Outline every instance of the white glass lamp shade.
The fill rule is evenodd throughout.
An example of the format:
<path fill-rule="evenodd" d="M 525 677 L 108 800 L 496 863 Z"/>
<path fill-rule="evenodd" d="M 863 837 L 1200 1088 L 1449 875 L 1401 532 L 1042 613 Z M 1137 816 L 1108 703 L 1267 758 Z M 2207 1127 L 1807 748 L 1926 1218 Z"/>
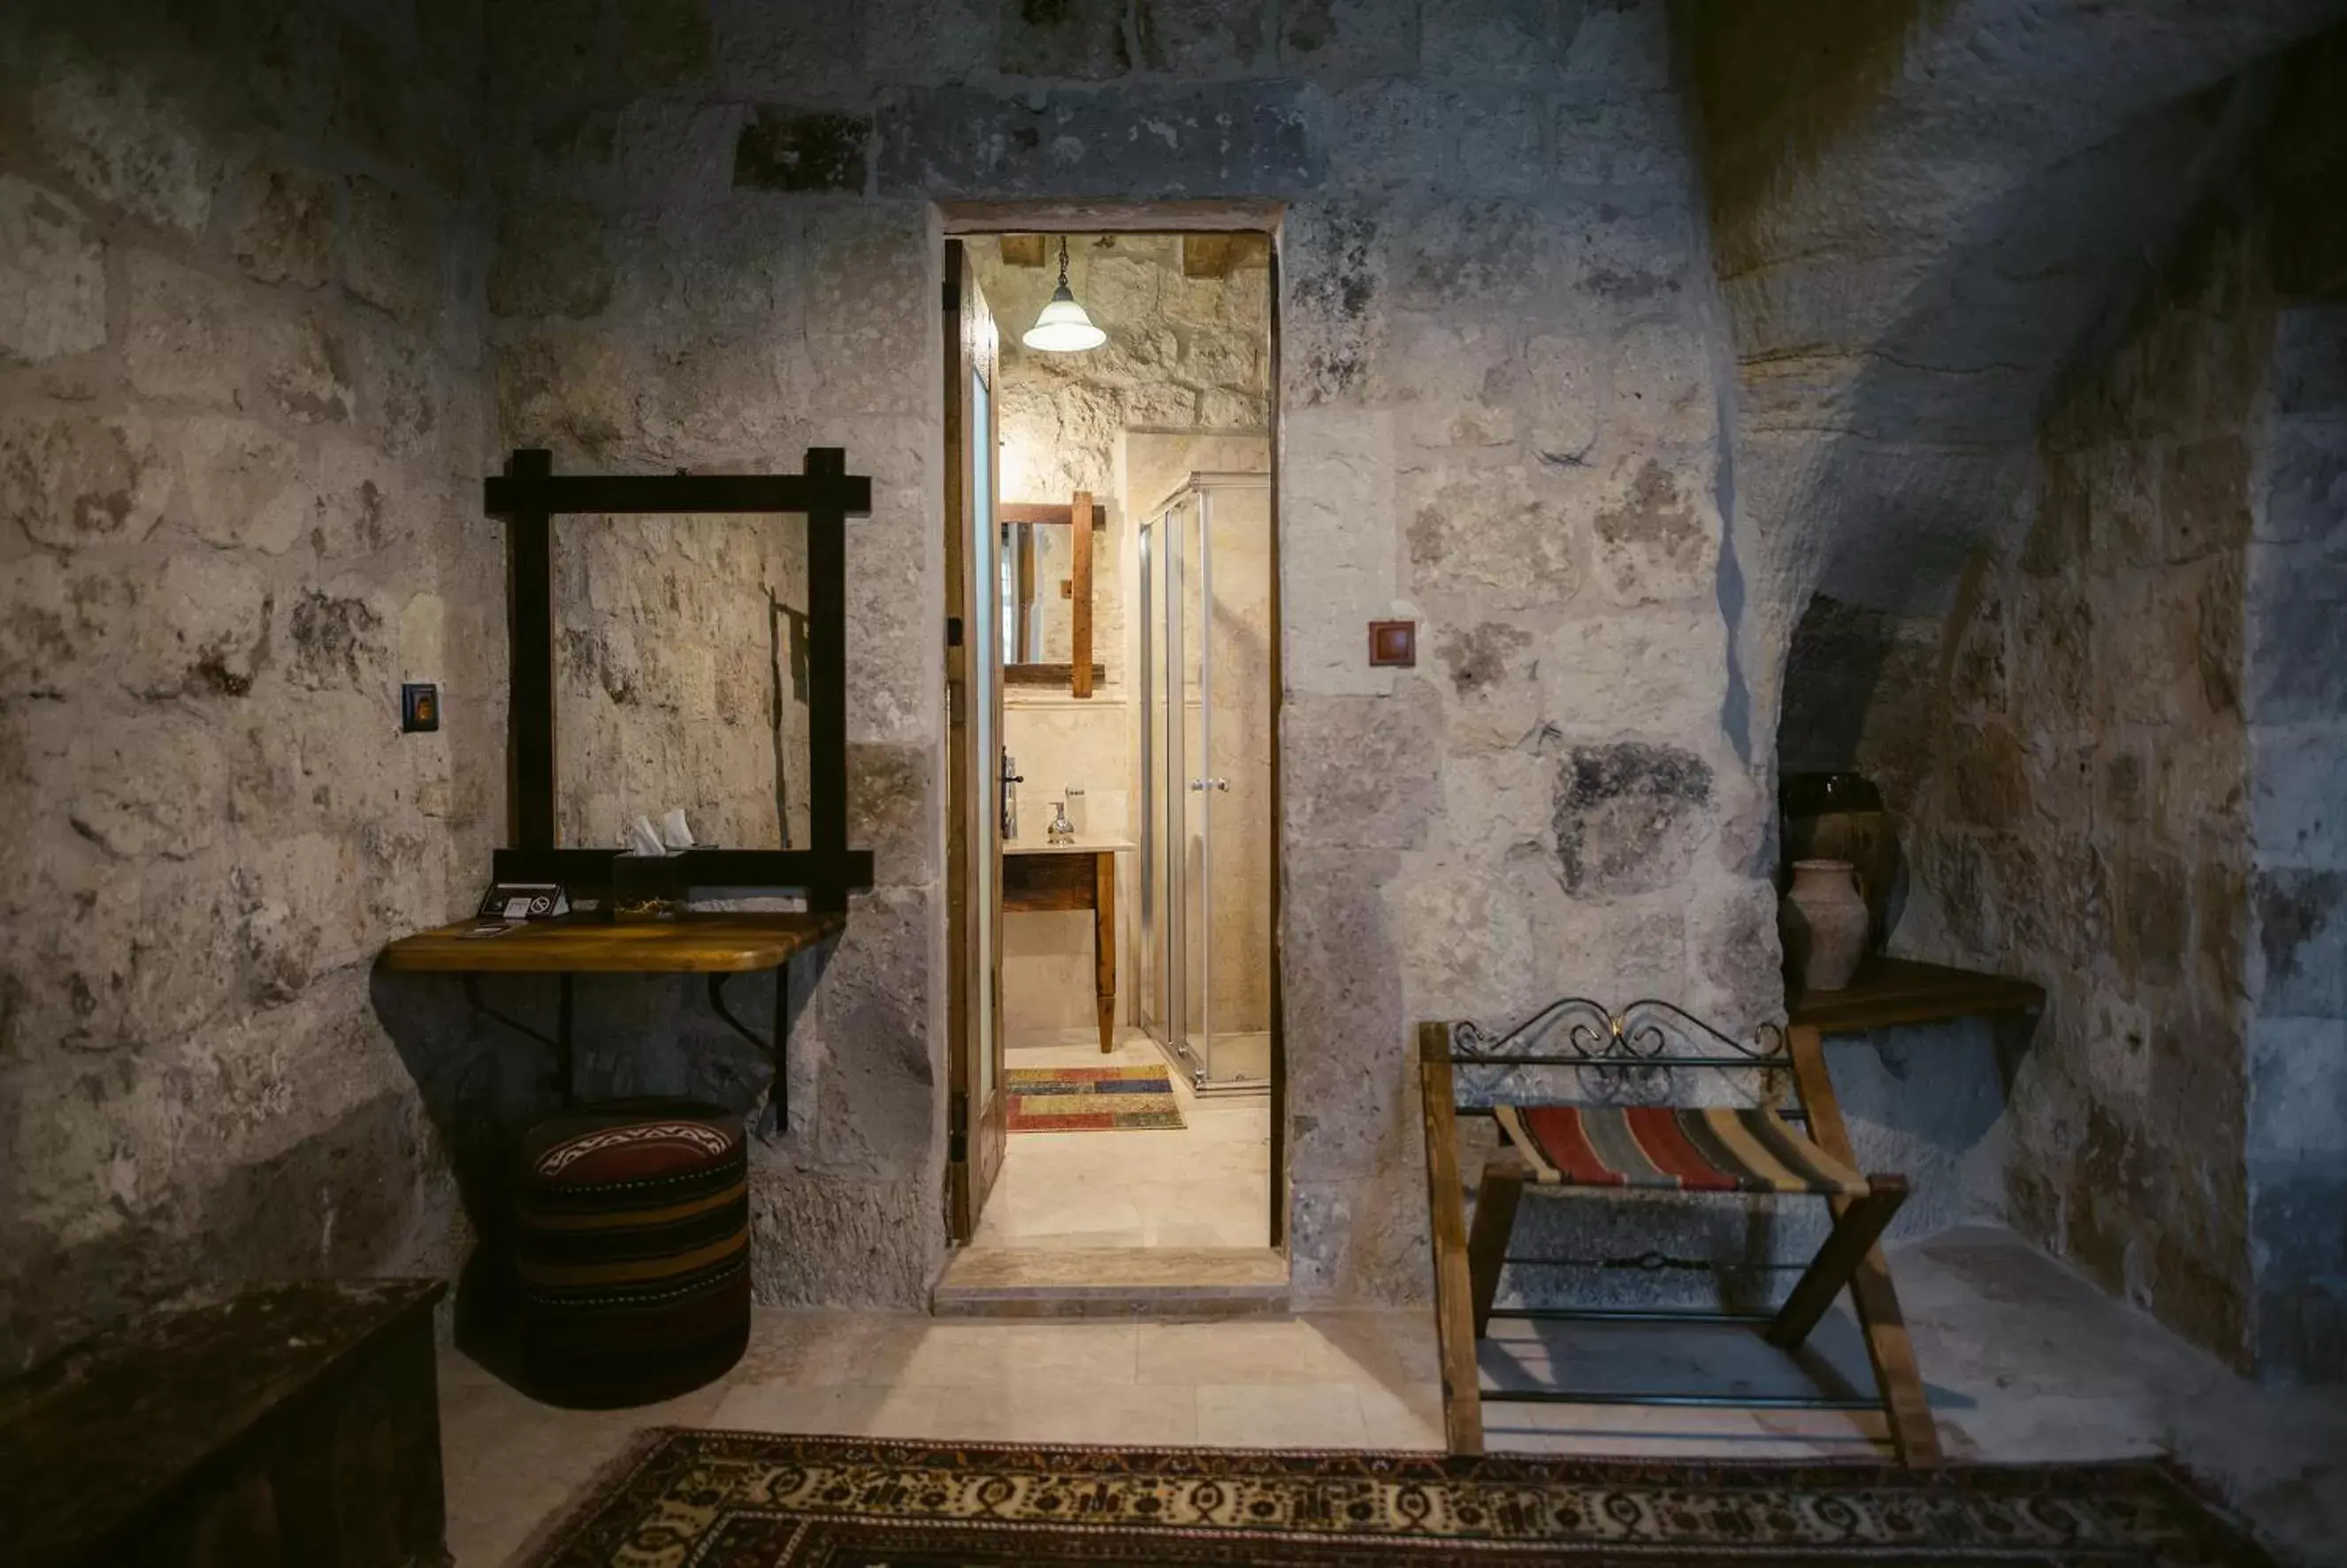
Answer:
<path fill-rule="evenodd" d="M 1067 353 L 1093 349 L 1105 343 L 1106 333 L 1093 324 L 1065 282 L 1061 283 L 1040 313 L 1035 324 L 1022 335 L 1021 342 L 1030 348 L 1046 352 Z"/>

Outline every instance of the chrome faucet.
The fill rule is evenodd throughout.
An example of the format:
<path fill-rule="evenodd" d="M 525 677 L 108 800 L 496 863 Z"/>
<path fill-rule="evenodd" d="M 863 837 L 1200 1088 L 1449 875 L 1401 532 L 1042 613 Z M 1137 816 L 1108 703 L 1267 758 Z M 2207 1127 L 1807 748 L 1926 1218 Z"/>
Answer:
<path fill-rule="evenodd" d="M 1023 776 L 1017 774 L 1014 757 L 1005 750 L 1001 756 L 1001 836 L 1006 843 L 1017 841 L 1018 834 L 1018 810 L 1016 785 L 1023 782 Z"/>

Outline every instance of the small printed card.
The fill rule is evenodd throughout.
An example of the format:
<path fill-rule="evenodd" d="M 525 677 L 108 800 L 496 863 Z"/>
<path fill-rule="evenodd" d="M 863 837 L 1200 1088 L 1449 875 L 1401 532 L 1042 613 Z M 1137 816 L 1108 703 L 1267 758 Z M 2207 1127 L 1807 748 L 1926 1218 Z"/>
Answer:
<path fill-rule="evenodd" d="M 515 923 L 555 918 L 571 912 L 564 889 L 557 884 L 499 884 L 492 886 L 478 909 L 477 917 L 483 920 L 497 920 Z"/>

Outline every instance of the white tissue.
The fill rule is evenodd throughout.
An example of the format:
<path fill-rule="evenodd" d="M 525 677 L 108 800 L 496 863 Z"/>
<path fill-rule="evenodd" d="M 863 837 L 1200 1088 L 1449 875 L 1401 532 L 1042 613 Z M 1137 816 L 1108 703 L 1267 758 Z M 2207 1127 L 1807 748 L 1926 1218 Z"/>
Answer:
<path fill-rule="evenodd" d="M 679 851 L 693 847 L 694 841 L 682 808 L 671 808 L 661 821 L 659 836 L 669 850 Z"/>
<path fill-rule="evenodd" d="M 658 856 L 666 853 L 660 836 L 647 815 L 638 815 L 628 828 L 626 848 L 629 854 Z"/>

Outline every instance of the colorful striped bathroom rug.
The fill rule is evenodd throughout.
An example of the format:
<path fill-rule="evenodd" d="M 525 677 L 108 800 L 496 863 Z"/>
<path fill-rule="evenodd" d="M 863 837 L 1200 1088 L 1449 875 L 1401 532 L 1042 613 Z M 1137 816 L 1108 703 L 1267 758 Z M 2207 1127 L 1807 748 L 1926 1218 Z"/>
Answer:
<path fill-rule="evenodd" d="M 1131 1066 L 1008 1069 L 1005 1085 L 1010 1094 L 1009 1130 L 1013 1132 L 1131 1130 L 1179 1130 L 1185 1125 L 1165 1067 Z"/>

